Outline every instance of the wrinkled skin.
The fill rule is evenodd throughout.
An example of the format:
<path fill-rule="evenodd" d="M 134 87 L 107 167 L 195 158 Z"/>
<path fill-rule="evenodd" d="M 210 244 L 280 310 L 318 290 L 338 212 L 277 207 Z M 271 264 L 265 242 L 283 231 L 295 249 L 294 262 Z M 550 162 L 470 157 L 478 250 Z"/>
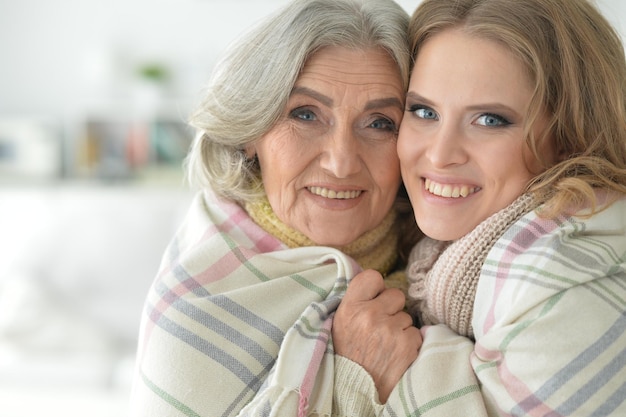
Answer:
<path fill-rule="evenodd" d="M 403 311 L 406 296 L 398 289 L 386 289 L 381 274 L 372 270 L 367 270 L 354 277 L 348 287 L 346 294 L 335 315 L 332 332 L 335 352 L 361 365 L 372 377 L 378 392 L 380 402 L 385 403 L 393 389 L 409 366 L 416 358 L 422 342 L 422 335 L 414 325 L 411 316 Z"/>

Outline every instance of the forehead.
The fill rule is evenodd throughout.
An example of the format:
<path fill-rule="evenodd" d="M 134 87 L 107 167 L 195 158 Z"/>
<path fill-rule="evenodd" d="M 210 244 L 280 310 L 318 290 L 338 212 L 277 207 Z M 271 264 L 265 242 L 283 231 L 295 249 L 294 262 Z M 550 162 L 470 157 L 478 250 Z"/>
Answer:
<path fill-rule="evenodd" d="M 387 52 L 381 48 L 355 49 L 333 46 L 321 48 L 308 58 L 297 80 L 296 85 L 307 83 L 335 83 L 368 87 L 390 87 L 395 90 L 402 89 L 402 82 L 399 67 Z"/>
<path fill-rule="evenodd" d="M 533 85 L 524 65 L 521 60 L 502 44 L 492 40 L 469 34 L 460 29 L 448 29 L 429 38 L 420 46 L 411 79 L 411 89 L 419 88 L 420 94 L 429 92 L 435 95 L 442 91 L 442 87 L 456 97 L 470 93 L 472 97 L 482 97 L 486 99 L 528 100 L 533 90 Z"/>

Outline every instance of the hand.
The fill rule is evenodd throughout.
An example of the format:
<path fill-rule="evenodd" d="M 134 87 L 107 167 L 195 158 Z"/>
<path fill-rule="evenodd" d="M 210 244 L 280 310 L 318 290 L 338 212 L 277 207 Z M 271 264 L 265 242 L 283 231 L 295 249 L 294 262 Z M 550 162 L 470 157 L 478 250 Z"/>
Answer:
<path fill-rule="evenodd" d="M 361 365 L 373 378 L 379 395 L 379 399 L 384 405 L 393 389 L 409 366 L 416 358 L 422 343 L 421 333 L 413 324 L 412 318 L 404 311 L 405 297 L 400 289 L 386 289 L 381 274 L 372 270 L 367 270 L 354 277 L 349 285 L 345 296 L 339 306 L 333 322 L 332 333 L 335 352 Z"/>

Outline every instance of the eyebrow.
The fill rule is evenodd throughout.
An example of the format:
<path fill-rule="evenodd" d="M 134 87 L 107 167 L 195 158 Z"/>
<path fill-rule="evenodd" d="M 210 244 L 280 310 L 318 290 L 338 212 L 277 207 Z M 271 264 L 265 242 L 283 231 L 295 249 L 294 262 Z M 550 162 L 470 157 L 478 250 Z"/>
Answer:
<path fill-rule="evenodd" d="M 407 99 L 411 99 L 417 101 L 424 102 L 427 104 L 432 104 L 429 100 L 414 92 L 409 91 L 407 94 Z"/>
<path fill-rule="evenodd" d="M 309 96 L 315 99 L 320 102 L 326 106 L 331 107 L 333 104 L 333 100 L 329 97 L 309 88 L 305 87 L 294 87 L 291 93 L 291 95 L 297 94 Z"/>
<path fill-rule="evenodd" d="M 378 108 L 395 107 L 399 108 L 401 111 L 404 110 L 404 105 L 401 100 L 395 97 L 376 99 L 368 102 L 364 110 L 373 110 Z"/>
<path fill-rule="evenodd" d="M 396 97 L 390 97 L 388 98 L 382 98 L 369 101 L 366 105 L 364 110 L 368 111 L 379 108 L 392 107 L 396 107 L 403 111 L 405 105 Z M 291 93 L 291 95 L 299 94 L 311 97 L 325 105 L 331 108 L 334 102 L 333 99 L 312 89 L 305 87 L 294 87 Z"/>

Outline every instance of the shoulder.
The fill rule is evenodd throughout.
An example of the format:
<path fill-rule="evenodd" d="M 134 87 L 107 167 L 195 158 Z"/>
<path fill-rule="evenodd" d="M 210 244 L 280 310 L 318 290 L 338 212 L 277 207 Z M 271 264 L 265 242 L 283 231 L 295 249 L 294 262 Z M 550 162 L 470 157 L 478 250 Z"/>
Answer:
<path fill-rule="evenodd" d="M 555 219 L 545 219 L 532 212 L 522 217 L 510 227 L 496 243 L 489 253 L 481 271 L 474 310 L 474 328 L 479 334 L 498 322 L 502 324 L 515 322 L 530 312 L 555 301 L 557 297 L 571 296 L 580 301 L 588 297 L 597 298 L 604 291 L 623 293 L 626 298 L 626 199 L 621 199 L 602 211 L 588 218 L 565 216 Z"/>
<path fill-rule="evenodd" d="M 229 252 L 236 247 L 256 253 L 265 253 L 283 249 L 287 247 L 275 237 L 269 234 L 256 224 L 243 207 L 235 201 L 224 199 L 217 196 L 208 188 L 197 192 L 174 238 L 170 243 L 170 249 L 175 248 L 175 252 L 182 254 L 186 252 L 199 253 L 206 251 L 212 253 L 217 246 Z"/>
<path fill-rule="evenodd" d="M 626 250 L 626 199 L 622 198 L 603 210 L 588 218 L 577 216 L 563 216 L 553 219 L 543 219 L 535 212 L 528 213 L 511 226 L 496 243 L 487 258 L 485 268 L 502 268 L 526 265 L 525 270 L 539 274 L 543 272 L 543 268 L 555 268 L 564 272 L 569 269 L 579 270 L 587 268 L 598 268 L 602 264 L 610 265 L 623 263 Z"/>

